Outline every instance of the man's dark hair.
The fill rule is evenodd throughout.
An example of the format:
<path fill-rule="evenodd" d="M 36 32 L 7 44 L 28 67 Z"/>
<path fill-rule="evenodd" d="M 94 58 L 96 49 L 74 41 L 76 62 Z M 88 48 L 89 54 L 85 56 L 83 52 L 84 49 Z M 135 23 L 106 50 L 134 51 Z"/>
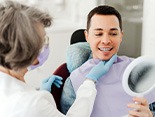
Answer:
<path fill-rule="evenodd" d="M 91 10 L 88 15 L 87 18 L 87 32 L 89 29 L 91 24 L 89 23 L 91 23 L 91 19 L 95 14 L 102 15 L 114 15 L 118 18 L 119 22 L 120 29 L 122 30 L 122 21 L 120 13 L 113 7 L 105 5 L 100 5 L 102 6 L 98 6 Z"/>

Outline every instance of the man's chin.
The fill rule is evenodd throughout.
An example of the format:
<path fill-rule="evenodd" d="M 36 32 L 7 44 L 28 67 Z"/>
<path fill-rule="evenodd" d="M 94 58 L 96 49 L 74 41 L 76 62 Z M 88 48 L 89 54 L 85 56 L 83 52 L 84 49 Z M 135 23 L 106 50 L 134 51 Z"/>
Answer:
<path fill-rule="evenodd" d="M 99 59 L 104 61 L 108 60 L 113 56 L 106 56 L 102 57 L 99 57 Z"/>
<path fill-rule="evenodd" d="M 105 61 L 111 59 L 111 57 L 115 54 L 110 53 L 108 54 L 102 54 L 94 55 L 93 58 L 95 59 L 99 59 Z"/>
<path fill-rule="evenodd" d="M 102 58 L 97 58 L 104 61 L 111 59 L 110 58 L 112 57 L 106 57 Z"/>

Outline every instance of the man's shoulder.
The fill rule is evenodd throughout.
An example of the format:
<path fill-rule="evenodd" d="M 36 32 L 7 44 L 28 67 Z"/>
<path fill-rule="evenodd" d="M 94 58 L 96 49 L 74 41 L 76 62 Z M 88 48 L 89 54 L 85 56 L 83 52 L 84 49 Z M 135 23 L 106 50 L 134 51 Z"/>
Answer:
<path fill-rule="evenodd" d="M 125 62 L 131 62 L 135 59 L 134 58 L 126 56 L 118 56 L 118 62 L 122 61 Z"/>
<path fill-rule="evenodd" d="M 79 74 L 85 74 L 89 72 L 100 60 L 98 59 L 90 59 L 88 60 L 83 64 L 72 72 L 71 74 L 75 74 L 74 75 L 78 73 Z M 117 59 L 117 63 L 116 61 L 117 64 L 126 65 L 130 64 L 134 59 L 134 58 L 126 56 L 118 56 Z"/>
<path fill-rule="evenodd" d="M 79 67 L 79 69 L 87 69 L 87 68 L 95 66 L 96 64 L 100 62 L 100 60 L 98 59 L 94 60 L 96 59 L 89 59 L 89 60 L 84 63 L 84 64 Z M 118 56 L 117 58 L 117 62 L 115 63 L 124 62 L 128 62 L 128 63 L 132 62 L 135 58 L 127 56 Z"/>

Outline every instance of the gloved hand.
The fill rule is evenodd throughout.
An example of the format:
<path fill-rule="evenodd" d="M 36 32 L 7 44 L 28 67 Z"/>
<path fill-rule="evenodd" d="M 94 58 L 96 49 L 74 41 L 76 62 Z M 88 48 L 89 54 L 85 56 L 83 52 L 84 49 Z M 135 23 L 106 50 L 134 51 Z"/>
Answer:
<path fill-rule="evenodd" d="M 60 88 L 60 87 L 62 84 L 62 77 L 55 75 L 50 76 L 49 78 L 43 79 L 40 89 L 42 90 L 46 90 L 50 92 L 51 92 L 51 87 L 53 83 L 56 87 Z"/>
<path fill-rule="evenodd" d="M 116 59 L 117 57 L 116 53 L 115 55 L 113 55 L 111 59 L 107 61 L 100 61 L 96 66 L 92 68 L 90 72 L 86 75 L 86 78 L 91 79 L 95 81 L 96 81 L 101 77 L 108 72 L 110 68 Z"/>

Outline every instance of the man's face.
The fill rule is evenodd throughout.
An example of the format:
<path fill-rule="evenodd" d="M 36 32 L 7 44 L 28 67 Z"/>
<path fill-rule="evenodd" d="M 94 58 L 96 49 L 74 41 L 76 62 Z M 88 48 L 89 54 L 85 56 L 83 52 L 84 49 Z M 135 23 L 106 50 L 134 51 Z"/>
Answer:
<path fill-rule="evenodd" d="M 97 58 L 103 60 L 109 60 L 112 56 L 113 55 L 117 53 L 119 48 L 120 44 L 121 43 L 123 34 L 119 26 L 119 22 L 116 16 L 114 15 L 99 15 L 95 14 L 91 19 L 90 26 L 88 33 L 86 30 L 85 33 L 86 39 L 87 41 L 90 45 L 92 51 L 93 57 L 93 58 Z"/>

